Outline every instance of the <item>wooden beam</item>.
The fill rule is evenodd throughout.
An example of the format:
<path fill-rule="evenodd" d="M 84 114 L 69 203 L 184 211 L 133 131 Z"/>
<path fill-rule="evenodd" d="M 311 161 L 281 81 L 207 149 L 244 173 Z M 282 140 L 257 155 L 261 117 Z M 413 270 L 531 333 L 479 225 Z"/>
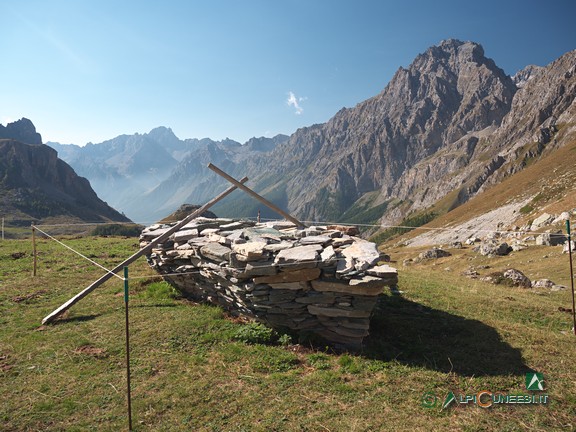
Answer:
<path fill-rule="evenodd" d="M 237 189 L 236 185 L 231 187 L 189 215 L 177 224 L 158 237 L 154 239 L 147 245 L 118 265 L 113 269 L 94 282 L 82 291 L 45 317 L 42 321 L 42 324 L 48 324 L 90 293 L 125 267 L 135 261 L 141 256 L 151 251 L 153 247 L 169 238 L 173 233 L 177 231 L 193 219 L 200 215 L 209 208 Z M 247 181 L 248 177 L 245 177 L 238 182 L 241 184 Z"/>
<path fill-rule="evenodd" d="M 215 172 L 236 186 L 240 189 L 246 192 L 257 200 L 299 227 L 307 227 L 303 223 L 298 220 L 283 210 L 267 200 L 263 197 L 241 183 L 217 167 L 211 163 L 209 163 L 208 168 Z"/>

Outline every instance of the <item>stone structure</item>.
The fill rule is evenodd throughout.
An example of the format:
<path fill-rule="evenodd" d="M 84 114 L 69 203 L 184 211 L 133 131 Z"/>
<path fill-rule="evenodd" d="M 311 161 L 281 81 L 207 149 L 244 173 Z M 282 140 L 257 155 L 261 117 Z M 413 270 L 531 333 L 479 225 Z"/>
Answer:
<path fill-rule="evenodd" d="M 158 245 L 147 258 L 150 265 L 187 297 L 220 305 L 234 314 L 251 317 L 274 328 L 312 335 L 337 347 L 352 349 L 361 348 L 363 338 L 368 335 L 371 314 L 385 286 L 396 286 L 398 279 L 396 269 L 386 265 L 377 265 L 382 258 L 375 244 L 348 234 L 350 227 L 322 226 L 298 229 L 291 222 L 256 223 L 244 220 L 197 218 L 175 233 L 168 242 Z M 144 229 L 140 239 L 143 247 L 171 226 L 158 224 Z"/>

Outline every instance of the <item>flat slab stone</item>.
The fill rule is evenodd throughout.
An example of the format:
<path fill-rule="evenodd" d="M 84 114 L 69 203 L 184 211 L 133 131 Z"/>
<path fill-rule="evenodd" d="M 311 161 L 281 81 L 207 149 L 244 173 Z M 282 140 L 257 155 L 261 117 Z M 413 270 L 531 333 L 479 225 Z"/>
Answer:
<path fill-rule="evenodd" d="M 262 224 L 257 224 L 257 226 L 262 226 L 272 228 L 276 230 L 279 230 L 293 228 L 297 226 L 293 223 L 288 221 L 270 221 Z"/>
<path fill-rule="evenodd" d="M 219 232 L 221 230 L 218 228 L 207 228 L 200 231 L 200 233 L 201 236 L 209 236 L 210 234 L 214 234 Z"/>
<path fill-rule="evenodd" d="M 254 278 L 254 283 L 258 284 L 261 283 L 265 283 L 269 284 L 274 283 L 284 283 L 293 282 L 308 281 L 316 279 L 320 276 L 321 270 L 318 268 L 310 268 L 308 269 L 300 269 L 292 271 L 283 271 L 275 275 L 270 276 L 266 276 Z"/>
<path fill-rule="evenodd" d="M 233 222 L 221 225 L 220 228 L 224 230 L 233 230 L 254 226 L 255 224 L 254 222 L 250 221 L 235 221 Z"/>
<path fill-rule="evenodd" d="M 187 249 L 183 250 L 178 250 L 178 257 L 182 259 L 188 259 L 196 255 L 195 251 L 192 249 Z"/>
<path fill-rule="evenodd" d="M 385 284 L 382 279 L 371 276 L 365 276 L 364 278 L 358 279 L 351 279 L 348 283 L 336 280 L 332 281 L 326 280 L 314 280 L 310 282 L 313 289 L 320 292 L 333 292 L 346 293 L 352 295 L 362 295 L 375 296 L 381 293 Z M 372 278 L 376 280 L 365 280 L 365 278 Z"/>
<path fill-rule="evenodd" d="M 321 307 L 313 305 L 308 305 L 307 308 L 310 314 L 314 315 L 318 315 L 330 317 L 337 317 L 360 318 L 368 318 L 371 313 L 370 311 L 341 309 L 332 307 Z"/>
<path fill-rule="evenodd" d="M 316 293 L 313 291 L 309 291 L 307 296 L 303 297 L 298 297 L 294 300 L 299 303 L 310 304 L 330 304 L 334 303 L 336 296 L 332 293 Z"/>
<path fill-rule="evenodd" d="M 308 236 L 301 239 L 300 239 L 299 243 L 302 245 L 306 245 L 319 244 L 324 245 L 330 242 L 332 239 L 331 237 L 322 235 L 315 235 L 313 236 Z"/>
<path fill-rule="evenodd" d="M 273 253 L 278 252 L 282 250 L 292 248 L 294 245 L 294 243 L 289 241 L 280 241 L 282 242 L 278 243 L 269 244 L 264 248 L 266 251 L 273 252 Z"/>
<path fill-rule="evenodd" d="M 164 227 L 166 228 L 161 228 L 153 230 L 146 230 L 142 232 L 141 237 L 142 239 L 151 240 L 152 240 L 162 235 L 170 229 L 172 228 L 170 227 Z"/>
<path fill-rule="evenodd" d="M 243 277 L 266 276 L 271 276 L 277 274 L 278 270 L 272 261 L 266 261 L 260 262 L 256 261 L 252 261 L 247 263 L 245 268 L 241 275 Z"/>
<path fill-rule="evenodd" d="M 337 262 L 336 261 L 337 257 L 333 247 L 332 246 L 328 246 L 322 252 L 321 251 L 320 258 L 322 265 L 332 265 Z"/>
<path fill-rule="evenodd" d="M 306 283 L 302 282 L 290 282 L 286 283 L 271 283 L 269 284 L 271 288 L 276 289 L 297 290 L 305 290 L 307 287 Z"/>
<path fill-rule="evenodd" d="M 398 273 L 396 269 L 388 265 L 384 264 L 385 265 L 376 266 L 365 271 L 369 275 L 380 277 L 387 277 L 395 275 L 397 276 Z"/>
<path fill-rule="evenodd" d="M 342 251 L 342 256 L 352 258 L 354 261 L 356 270 L 363 271 L 377 263 L 380 258 L 380 254 L 375 243 L 364 241 L 356 241 L 356 242 Z"/>
<path fill-rule="evenodd" d="M 193 247 L 200 247 L 210 243 L 210 241 L 205 237 L 196 237 L 189 240 L 188 239 L 188 244 L 189 244 Z"/>
<path fill-rule="evenodd" d="M 246 228 L 244 231 L 246 237 L 251 239 L 260 237 L 264 238 L 268 238 L 277 239 L 278 242 L 281 239 L 286 237 L 285 233 L 283 233 L 273 228 L 267 227 L 254 227 L 250 228 Z"/>
<path fill-rule="evenodd" d="M 203 256 L 207 258 L 218 262 L 225 261 L 229 261 L 230 255 L 232 251 L 230 248 L 219 243 L 212 242 L 200 247 L 200 252 Z"/>
<path fill-rule="evenodd" d="M 322 245 L 308 245 L 306 246 L 299 246 L 288 249 L 281 250 L 277 255 L 274 262 L 281 267 L 286 267 L 294 269 L 311 268 L 316 267 L 319 256 L 318 252 L 322 250 Z"/>
<path fill-rule="evenodd" d="M 199 234 L 197 229 L 189 229 L 187 230 L 182 230 L 177 232 L 173 234 L 173 238 L 176 243 L 183 243 L 193 238 L 198 237 Z"/>
<path fill-rule="evenodd" d="M 354 226 L 334 225 L 331 225 L 327 226 L 328 231 L 329 230 L 336 230 L 348 235 L 353 236 L 355 236 L 359 234 L 358 228 Z"/>
<path fill-rule="evenodd" d="M 361 278 L 353 278 L 349 280 L 349 284 L 351 287 L 370 288 L 378 288 L 382 290 L 384 286 L 383 279 L 378 277 L 367 275 Z M 355 292 L 357 291 L 352 291 Z"/>
<path fill-rule="evenodd" d="M 338 238 L 334 238 L 332 241 L 332 246 L 336 248 L 352 244 L 355 240 L 353 238 L 347 235 L 343 235 L 342 237 Z"/>
<path fill-rule="evenodd" d="M 354 261 L 352 257 L 344 257 L 340 259 L 339 259 L 337 263 L 336 273 L 340 275 L 342 275 L 355 271 Z"/>
<path fill-rule="evenodd" d="M 257 260 L 263 257 L 265 251 L 264 249 L 267 243 L 263 241 L 256 241 L 254 242 L 250 242 L 232 245 L 232 250 L 237 253 L 244 256 L 249 260 Z"/>

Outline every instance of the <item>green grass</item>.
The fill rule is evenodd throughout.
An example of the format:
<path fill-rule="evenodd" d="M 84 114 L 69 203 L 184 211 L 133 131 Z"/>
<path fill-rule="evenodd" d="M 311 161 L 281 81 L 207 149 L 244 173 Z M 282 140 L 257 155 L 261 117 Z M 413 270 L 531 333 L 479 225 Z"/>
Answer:
<path fill-rule="evenodd" d="M 149 269 L 143 259 L 130 266 L 130 311 L 133 420 L 136 431 L 271 431 L 492 430 L 573 430 L 576 416 L 576 338 L 571 333 L 570 315 L 557 309 L 570 303 L 568 291 L 549 293 L 491 285 L 458 277 L 456 273 L 443 270 L 444 264 L 399 268 L 401 296 L 383 295 L 371 323 L 371 333 L 363 353 L 334 353 L 328 348 L 236 340 L 246 326 L 218 308 L 181 299 Z M 0 419 L 3 431 L 126 431 L 124 320 L 123 281 L 114 278 L 93 292 L 53 325 L 40 326 L 41 318 L 101 275 L 102 270 L 53 242 L 40 240 L 38 274 L 32 278 L 31 240 L 7 240 L 0 243 Z M 524 393 L 524 372 L 533 370 L 544 373 L 551 401 L 548 406 L 501 406 L 484 409 L 474 406 L 442 409 L 422 407 L 422 397 L 429 391 L 442 400 L 449 390 L 461 394 L 483 390 Z M 106 267 L 113 267 L 136 250 L 135 239 L 107 238 L 70 238 L 62 240 Z M 448 265 L 467 264 L 467 257 L 454 255 Z M 492 268 L 508 264 L 505 259 L 491 262 Z"/>

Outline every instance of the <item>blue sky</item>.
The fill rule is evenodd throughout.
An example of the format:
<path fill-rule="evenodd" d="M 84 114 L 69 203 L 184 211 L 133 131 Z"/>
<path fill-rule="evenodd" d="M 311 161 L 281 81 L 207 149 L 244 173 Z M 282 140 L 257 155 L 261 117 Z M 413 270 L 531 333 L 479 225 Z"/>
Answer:
<path fill-rule="evenodd" d="M 0 77 L 0 124 L 26 117 L 32 120 L 45 141 L 80 144 L 97 143 L 121 134 L 145 133 L 158 126 L 170 126 L 179 138 L 229 138 L 244 142 L 251 137 L 293 133 L 297 128 L 327 121 L 342 107 L 351 107 L 381 91 L 399 67 L 407 67 L 415 56 L 444 39 L 471 40 L 482 44 L 487 55 L 510 75 L 529 64 L 545 65 L 576 46 L 576 0 L 427 1 L 253 0 L 160 1 L 130 0 L 0 0 L 0 46 L 2 70 Z"/>

